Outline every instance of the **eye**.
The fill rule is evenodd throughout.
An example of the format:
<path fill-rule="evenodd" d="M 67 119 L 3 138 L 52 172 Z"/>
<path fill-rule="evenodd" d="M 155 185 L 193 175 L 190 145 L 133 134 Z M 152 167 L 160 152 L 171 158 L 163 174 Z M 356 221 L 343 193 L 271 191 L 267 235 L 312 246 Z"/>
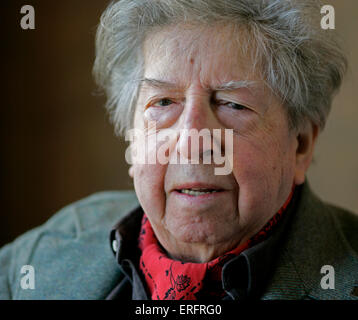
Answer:
<path fill-rule="evenodd" d="M 228 102 L 223 104 L 233 109 L 238 110 L 243 110 L 247 109 L 246 107 L 240 104 L 239 104 L 232 102 Z"/>
<path fill-rule="evenodd" d="M 168 106 L 174 103 L 173 101 L 168 98 L 164 98 L 162 99 L 161 99 L 155 103 L 154 102 L 153 106 L 157 106 L 162 107 Z"/>
<path fill-rule="evenodd" d="M 228 101 L 220 100 L 214 100 L 214 104 L 217 106 L 225 106 L 235 110 L 247 110 L 248 108 L 243 105 L 236 103 Z"/>

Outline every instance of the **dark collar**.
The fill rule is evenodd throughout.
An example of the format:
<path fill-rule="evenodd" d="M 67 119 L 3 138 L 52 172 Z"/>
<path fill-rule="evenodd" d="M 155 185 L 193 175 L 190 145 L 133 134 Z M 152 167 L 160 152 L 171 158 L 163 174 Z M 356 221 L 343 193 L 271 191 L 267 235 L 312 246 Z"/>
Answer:
<path fill-rule="evenodd" d="M 280 222 L 269 237 L 269 238 L 244 251 L 237 257 L 229 261 L 224 265 L 222 273 L 223 287 L 227 293 L 229 298 L 237 300 L 243 300 L 258 297 L 265 287 L 265 283 L 273 270 L 275 258 L 281 243 L 281 239 L 284 235 L 285 227 L 293 214 L 295 210 L 296 204 L 299 200 L 301 187 L 296 187 L 293 197 Z M 133 288 L 132 298 L 143 299 L 148 299 L 148 295 L 143 285 L 143 279 L 138 271 L 140 252 L 138 245 L 138 239 L 143 215 L 143 211 L 141 207 L 137 207 L 120 220 L 112 229 L 110 235 L 110 243 L 112 250 L 121 269 L 131 283 Z"/>

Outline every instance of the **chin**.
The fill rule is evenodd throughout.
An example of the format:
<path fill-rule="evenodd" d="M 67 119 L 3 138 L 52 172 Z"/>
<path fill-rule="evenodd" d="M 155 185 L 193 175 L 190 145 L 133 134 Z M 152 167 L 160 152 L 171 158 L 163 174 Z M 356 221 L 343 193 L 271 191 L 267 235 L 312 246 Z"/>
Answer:
<path fill-rule="evenodd" d="M 212 219 L 207 220 L 195 221 L 188 222 L 171 220 L 166 223 L 166 227 L 170 233 L 172 237 L 176 239 L 179 242 L 188 243 L 192 243 L 210 245 L 214 245 L 218 243 L 223 243 L 228 241 L 232 241 L 234 234 L 239 234 L 236 229 L 234 231 L 232 225 L 228 226 L 225 229 L 223 222 Z"/>

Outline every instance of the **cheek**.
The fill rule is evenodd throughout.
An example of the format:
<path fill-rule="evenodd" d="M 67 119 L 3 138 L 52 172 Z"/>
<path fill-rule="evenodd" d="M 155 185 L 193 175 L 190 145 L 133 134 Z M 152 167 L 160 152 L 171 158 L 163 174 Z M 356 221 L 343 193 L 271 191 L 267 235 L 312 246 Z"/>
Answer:
<path fill-rule="evenodd" d="M 173 105 L 166 107 L 151 107 L 145 110 L 144 115 L 144 121 L 146 126 L 148 126 L 148 123 L 154 123 L 157 129 L 169 128 L 176 122 L 183 110 L 183 106 L 181 104 L 177 104 L 173 103 Z"/>
<path fill-rule="evenodd" d="M 277 161 L 279 157 L 280 149 L 278 144 L 272 141 L 268 141 L 262 137 L 237 137 L 234 141 L 234 157 L 233 170 L 235 174 L 239 179 L 241 178 L 249 181 L 253 180 L 255 181 L 260 179 L 275 172 L 277 168 Z"/>
<path fill-rule="evenodd" d="M 284 197 L 286 196 L 285 189 L 290 190 L 293 181 L 294 169 L 294 151 L 286 139 L 275 139 L 270 136 L 262 136 L 250 139 L 238 138 L 234 141 L 234 154 L 233 173 L 239 186 L 239 196 L 238 204 L 239 210 L 242 215 L 249 212 L 262 214 L 266 211 L 269 213 L 279 208 L 276 207 L 285 201 Z"/>
<path fill-rule="evenodd" d="M 165 209 L 164 177 L 165 175 L 165 167 L 160 165 L 145 165 L 133 164 L 134 181 L 134 185 L 138 199 L 145 213 L 150 214 L 149 219 L 153 221 L 161 219 L 163 217 Z"/>

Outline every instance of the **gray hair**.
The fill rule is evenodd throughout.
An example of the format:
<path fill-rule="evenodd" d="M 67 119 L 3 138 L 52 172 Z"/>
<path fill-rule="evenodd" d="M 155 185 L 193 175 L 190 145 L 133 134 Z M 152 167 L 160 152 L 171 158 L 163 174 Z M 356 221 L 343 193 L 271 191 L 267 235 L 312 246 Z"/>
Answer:
<path fill-rule="evenodd" d="M 248 35 L 246 42 L 256 49 L 254 56 L 262 77 L 273 92 L 281 98 L 287 108 L 288 119 L 291 128 L 296 128 L 308 120 L 323 129 L 329 113 L 333 97 L 339 88 L 347 68 L 347 62 L 330 30 L 322 30 L 320 26 L 320 2 L 315 0 L 120 0 L 111 2 L 103 14 L 97 31 L 96 42 L 96 58 L 93 71 L 96 81 L 101 88 L 105 90 L 108 98 L 106 106 L 110 113 L 117 134 L 122 134 L 133 125 L 133 119 L 140 83 L 134 80 L 141 78 L 143 71 L 143 56 L 142 47 L 146 36 L 155 29 L 182 23 L 198 23 L 203 25 L 221 22 L 244 27 Z"/>

